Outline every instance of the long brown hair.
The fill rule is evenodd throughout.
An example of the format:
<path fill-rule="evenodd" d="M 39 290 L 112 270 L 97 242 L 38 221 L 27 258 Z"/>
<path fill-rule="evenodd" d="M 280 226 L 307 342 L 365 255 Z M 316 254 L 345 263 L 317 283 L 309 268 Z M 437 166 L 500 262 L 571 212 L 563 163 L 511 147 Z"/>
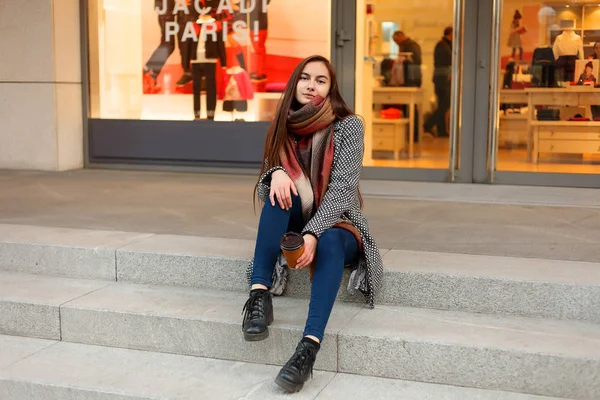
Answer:
<path fill-rule="evenodd" d="M 326 67 L 329 73 L 331 85 L 328 95 L 331 103 L 332 108 L 337 121 L 355 114 L 348 106 L 340 94 L 336 73 L 334 68 L 328 59 L 319 55 L 313 55 L 302 60 L 295 68 L 284 90 L 283 95 L 278 104 L 275 118 L 271 123 L 267 131 L 263 155 L 263 160 L 260 172 L 259 177 L 271 167 L 281 165 L 280 154 L 285 144 L 288 137 L 287 120 L 290 110 L 295 110 L 301 107 L 296 98 L 296 89 L 302 73 L 306 65 L 312 62 L 322 62 Z M 358 193 L 360 203 L 362 207 L 362 196 Z M 255 194 L 259 182 L 256 183 L 254 192 Z M 268 166 L 264 161 L 268 159 Z"/>

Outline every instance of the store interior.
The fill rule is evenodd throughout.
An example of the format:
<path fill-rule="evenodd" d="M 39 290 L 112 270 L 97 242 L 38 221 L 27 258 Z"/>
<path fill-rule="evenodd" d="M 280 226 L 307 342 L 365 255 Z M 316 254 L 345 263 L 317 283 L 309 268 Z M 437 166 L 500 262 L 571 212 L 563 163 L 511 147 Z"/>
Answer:
<path fill-rule="evenodd" d="M 497 171 L 547 172 L 585 174 L 600 174 L 600 90 L 597 79 L 600 62 L 600 30 L 600 2 L 587 0 L 573 1 L 512 1 L 504 1 L 501 37 L 501 72 L 499 81 L 498 152 Z"/>
<path fill-rule="evenodd" d="M 453 0 L 436 0 L 435 6 L 409 2 L 400 2 L 392 0 L 365 0 L 357 2 L 357 32 L 362 33 L 357 35 L 357 62 L 356 111 L 364 117 L 366 127 L 364 165 L 379 167 L 446 169 L 449 165 L 449 139 L 446 132 L 438 132 L 436 126 L 425 128 L 436 108 L 435 86 L 432 80 L 434 71 L 434 51 L 446 28 L 452 25 L 454 6 Z M 408 39 L 417 43 L 421 51 L 420 82 L 407 79 L 405 83 L 392 82 L 391 75 L 403 76 L 403 72 L 395 72 L 395 66 L 403 66 L 402 62 L 411 56 L 402 45 L 397 43 L 393 36 L 395 31 L 402 31 Z"/>
<path fill-rule="evenodd" d="M 594 44 L 600 40 L 600 2 L 596 1 L 560 1 L 504 0 L 500 36 L 500 69 L 498 87 L 499 104 L 497 137 L 497 170 L 504 171 L 571 173 L 600 174 L 600 121 L 595 121 L 595 105 L 600 104 L 600 90 L 591 82 L 576 83 L 590 61 L 593 71 L 597 75 L 599 60 L 587 60 L 594 56 Z M 437 108 L 438 99 L 432 78 L 435 46 L 439 42 L 445 27 L 450 26 L 453 19 L 453 0 L 438 0 L 435 7 L 390 0 L 364 0 L 364 19 L 357 18 L 357 30 L 364 33 L 357 49 L 357 110 L 364 116 L 367 125 L 365 165 L 382 167 L 447 169 L 449 165 L 449 138 L 438 134 L 437 129 L 424 128 L 428 118 Z M 419 44 L 422 55 L 422 83 L 417 89 L 388 82 L 382 69 L 383 63 L 398 59 L 399 47 L 391 35 L 395 30 L 400 30 Z M 535 49 L 553 48 L 556 39 L 566 31 L 581 36 L 581 48 L 574 57 L 566 57 L 578 76 L 557 76 L 550 88 L 538 79 L 540 61 L 534 58 Z M 414 101 L 417 106 L 416 114 L 396 106 L 402 112 L 398 115 L 381 113 L 382 103 L 387 99 L 405 102 Z M 560 109 L 560 118 L 556 121 L 539 121 L 553 109 Z M 558 49 L 549 64 L 556 65 L 561 54 L 570 50 Z M 513 25 L 516 10 L 520 13 L 518 26 Z M 552 67 L 554 76 L 564 68 Z M 416 125 L 411 146 L 410 131 Z M 417 91 L 418 95 L 407 95 L 410 90 Z M 518 41 L 514 36 L 518 30 Z"/>

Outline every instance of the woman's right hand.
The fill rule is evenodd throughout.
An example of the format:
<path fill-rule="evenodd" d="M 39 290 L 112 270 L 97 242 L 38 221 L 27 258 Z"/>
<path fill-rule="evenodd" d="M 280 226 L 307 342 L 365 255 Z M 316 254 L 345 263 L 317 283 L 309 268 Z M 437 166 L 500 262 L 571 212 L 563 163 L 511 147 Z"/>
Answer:
<path fill-rule="evenodd" d="M 275 206 L 275 196 L 279 204 L 282 209 L 289 210 L 292 206 L 292 202 L 291 193 L 297 196 L 298 194 L 294 183 L 284 170 L 277 170 L 272 173 L 271 177 L 270 194 L 269 196 L 272 206 Z"/>

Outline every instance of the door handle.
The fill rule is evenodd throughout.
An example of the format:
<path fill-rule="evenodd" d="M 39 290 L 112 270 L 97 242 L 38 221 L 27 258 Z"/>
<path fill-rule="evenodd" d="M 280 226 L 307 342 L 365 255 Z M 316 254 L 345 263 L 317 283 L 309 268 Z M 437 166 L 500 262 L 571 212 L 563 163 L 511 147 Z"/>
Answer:
<path fill-rule="evenodd" d="M 342 30 L 340 30 L 336 31 L 336 46 L 339 47 L 344 47 L 346 41 L 347 42 L 352 41 L 352 37 L 344 32 L 343 28 Z"/>

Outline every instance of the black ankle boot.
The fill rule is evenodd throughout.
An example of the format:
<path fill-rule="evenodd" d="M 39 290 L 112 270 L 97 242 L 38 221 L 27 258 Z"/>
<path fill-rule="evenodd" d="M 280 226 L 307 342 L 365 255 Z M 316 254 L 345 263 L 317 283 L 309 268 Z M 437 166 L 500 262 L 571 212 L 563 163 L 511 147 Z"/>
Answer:
<path fill-rule="evenodd" d="M 243 312 L 245 311 L 242 328 L 244 335 L 245 341 L 258 341 L 266 339 L 269 335 L 268 327 L 273 321 L 274 317 L 273 317 L 272 294 L 266 290 L 252 290 L 249 298 L 244 306 Z"/>
<path fill-rule="evenodd" d="M 293 356 L 290 359 L 283 367 L 275 380 L 275 383 L 286 390 L 293 393 L 300 391 L 307 380 L 312 377 L 313 367 L 316 359 L 316 355 L 320 347 L 316 342 L 305 338 L 298 345 Z"/>

